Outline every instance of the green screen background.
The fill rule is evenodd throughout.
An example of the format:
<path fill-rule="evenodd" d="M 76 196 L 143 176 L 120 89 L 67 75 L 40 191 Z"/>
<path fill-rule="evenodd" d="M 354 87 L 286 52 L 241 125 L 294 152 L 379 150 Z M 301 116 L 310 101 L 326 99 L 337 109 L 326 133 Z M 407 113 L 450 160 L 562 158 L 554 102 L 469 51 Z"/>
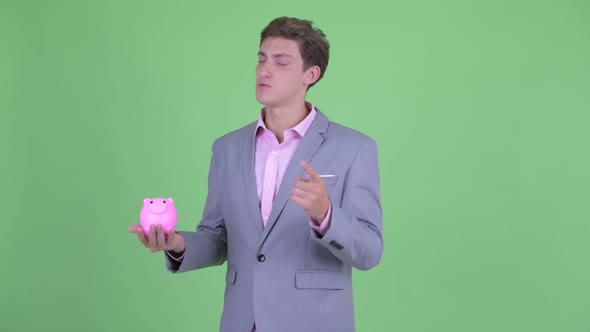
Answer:
<path fill-rule="evenodd" d="M 0 331 L 217 331 L 222 306 L 225 265 L 178 275 L 166 273 L 162 253 L 153 254 L 126 231 L 129 224 L 137 223 L 143 197 L 174 197 L 179 214 L 179 230 L 194 230 L 204 205 L 211 144 L 215 138 L 256 119 L 260 106 L 254 98 L 254 70 L 260 30 L 274 17 L 285 15 L 312 19 L 326 33 L 332 45 L 330 63 L 324 79 L 309 91 L 308 99 L 335 121 L 370 134 L 378 143 L 381 168 L 385 251 L 381 264 L 371 272 L 354 271 L 357 331 L 451 332 L 590 331 L 590 156 L 590 1 L 363 1 L 355 2 L 152 1 L 0 1 L 0 108 L 2 253 Z"/>

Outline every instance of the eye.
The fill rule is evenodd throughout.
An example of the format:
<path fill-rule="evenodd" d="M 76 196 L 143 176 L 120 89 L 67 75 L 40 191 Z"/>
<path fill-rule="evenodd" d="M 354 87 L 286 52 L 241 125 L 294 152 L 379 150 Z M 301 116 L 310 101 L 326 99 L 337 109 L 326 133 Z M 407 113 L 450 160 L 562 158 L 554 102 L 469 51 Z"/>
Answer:
<path fill-rule="evenodd" d="M 150 201 L 150 204 L 154 203 L 152 202 L 154 201 Z"/>
<path fill-rule="evenodd" d="M 165 199 L 163 202 L 164 203 L 166 203 Z"/>

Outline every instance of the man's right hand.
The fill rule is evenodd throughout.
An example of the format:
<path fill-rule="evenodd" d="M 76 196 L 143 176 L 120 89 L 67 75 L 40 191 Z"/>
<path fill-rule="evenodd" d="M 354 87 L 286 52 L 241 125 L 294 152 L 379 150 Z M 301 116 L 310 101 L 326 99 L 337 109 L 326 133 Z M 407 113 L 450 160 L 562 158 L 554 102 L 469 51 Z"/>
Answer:
<path fill-rule="evenodd" d="M 160 251 L 169 251 L 175 254 L 175 256 L 179 256 L 183 254 L 185 249 L 185 242 L 183 237 L 172 229 L 170 231 L 168 235 L 165 234 L 161 225 L 151 225 L 149 234 L 146 234 L 140 224 L 134 224 L 129 227 L 128 231 L 132 233 L 136 233 L 138 238 L 143 245 L 154 253 Z"/>

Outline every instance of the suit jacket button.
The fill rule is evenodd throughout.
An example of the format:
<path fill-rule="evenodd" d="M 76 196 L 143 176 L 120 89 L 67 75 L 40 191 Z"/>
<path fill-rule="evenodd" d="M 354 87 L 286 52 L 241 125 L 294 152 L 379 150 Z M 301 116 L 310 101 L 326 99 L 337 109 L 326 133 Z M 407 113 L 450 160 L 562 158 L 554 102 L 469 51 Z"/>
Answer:
<path fill-rule="evenodd" d="M 334 240 L 331 240 L 329 244 L 331 246 L 339 250 L 343 249 L 343 246 L 339 243 Z"/>
<path fill-rule="evenodd" d="M 265 260 L 265 256 L 262 254 L 260 254 L 257 258 L 259 262 L 264 262 Z"/>

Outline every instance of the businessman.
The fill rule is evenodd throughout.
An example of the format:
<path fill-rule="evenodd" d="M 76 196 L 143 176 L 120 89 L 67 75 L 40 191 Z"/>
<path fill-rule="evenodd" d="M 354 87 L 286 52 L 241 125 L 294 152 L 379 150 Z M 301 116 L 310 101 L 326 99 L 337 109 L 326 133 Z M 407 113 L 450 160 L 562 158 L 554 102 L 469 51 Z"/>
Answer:
<path fill-rule="evenodd" d="M 281 16 L 271 22 L 262 30 L 256 70 L 256 98 L 262 106 L 257 121 L 218 138 L 213 144 L 208 179 L 208 193 L 202 217 L 195 232 L 179 231 L 165 235 L 160 226 L 152 226 L 146 235 L 138 225 L 129 226 L 129 231 L 135 233 L 141 242 L 153 252 L 164 251 L 167 269 L 174 273 L 184 272 L 227 263 L 225 295 L 220 327 L 221 332 L 251 331 L 266 332 L 355 331 L 352 283 L 352 269 L 369 270 L 379 263 L 383 252 L 382 215 L 377 149 L 375 141 L 362 133 L 330 121 L 325 114 L 305 99 L 307 90 L 319 81 L 326 72 L 329 56 L 329 44 L 324 34 L 309 21 Z"/>

